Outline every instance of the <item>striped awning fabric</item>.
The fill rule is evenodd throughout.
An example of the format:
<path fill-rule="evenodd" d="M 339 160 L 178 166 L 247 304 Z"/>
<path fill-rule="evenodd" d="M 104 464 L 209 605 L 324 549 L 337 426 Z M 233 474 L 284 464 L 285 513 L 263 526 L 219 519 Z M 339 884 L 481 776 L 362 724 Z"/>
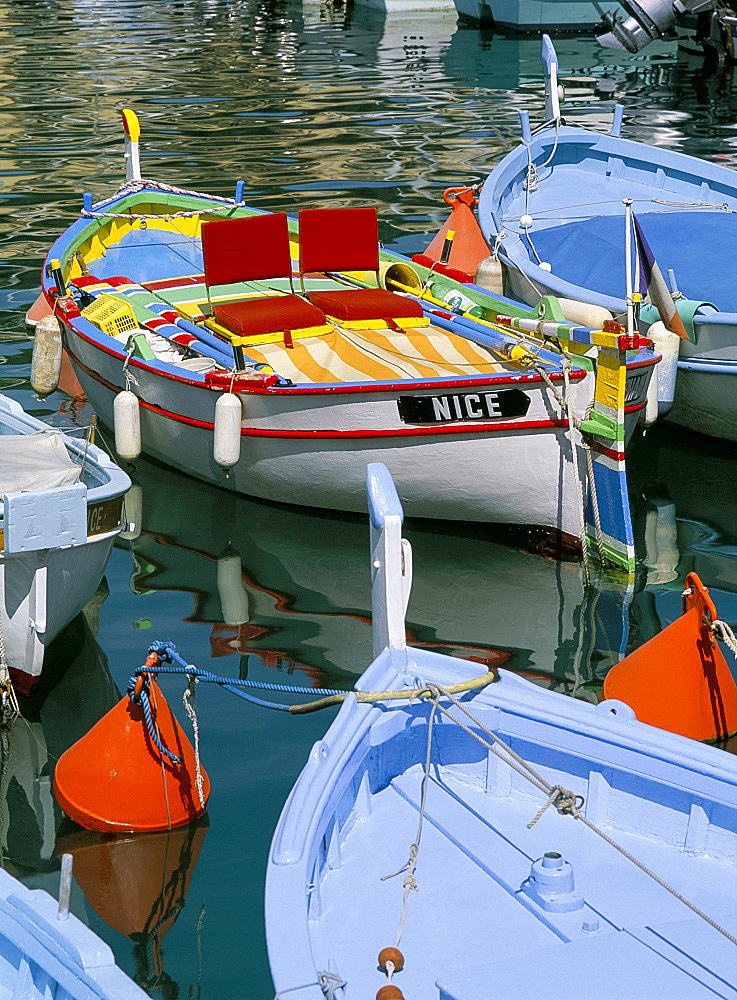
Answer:
<path fill-rule="evenodd" d="M 363 331 L 338 329 L 322 336 L 297 338 L 289 349 L 284 344 L 248 345 L 247 356 L 269 365 L 278 373 L 296 383 L 353 382 L 442 377 L 460 377 L 476 374 L 489 374 L 504 369 L 489 351 L 456 335 L 429 327 L 424 329 Z"/>

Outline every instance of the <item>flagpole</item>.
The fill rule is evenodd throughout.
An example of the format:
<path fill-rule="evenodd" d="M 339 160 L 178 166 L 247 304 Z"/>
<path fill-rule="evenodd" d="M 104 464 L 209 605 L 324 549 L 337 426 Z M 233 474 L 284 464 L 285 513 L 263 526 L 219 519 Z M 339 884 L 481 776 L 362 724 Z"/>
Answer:
<path fill-rule="evenodd" d="M 627 326 L 628 335 L 633 336 L 635 332 L 634 327 L 634 304 L 632 292 L 632 209 L 633 199 L 626 198 L 622 200 L 625 207 L 625 225 L 626 229 L 625 252 L 626 280 Z"/>

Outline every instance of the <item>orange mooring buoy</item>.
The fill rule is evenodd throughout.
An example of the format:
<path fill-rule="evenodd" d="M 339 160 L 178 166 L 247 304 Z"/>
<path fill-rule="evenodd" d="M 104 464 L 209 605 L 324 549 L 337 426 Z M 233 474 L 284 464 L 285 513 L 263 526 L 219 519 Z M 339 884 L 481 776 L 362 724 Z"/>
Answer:
<path fill-rule="evenodd" d="M 443 196 L 446 203 L 452 206 L 452 213 L 444 225 L 428 246 L 424 253 L 413 255 L 412 260 L 421 265 L 430 267 L 463 282 L 472 282 L 479 263 L 489 255 L 490 251 L 473 211 L 478 199 L 473 188 L 447 188 Z M 449 233 L 454 233 L 449 249 L 446 244 L 446 238 Z"/>
<path fill-rule="evenodd" d="M 87 829 L 117 832 L 141 832 L 165 830 L 189 823 L 204 813 L 210 789 L 209 777 L 201 767 L 202 801 L 196 779 L 197 770 L 194 750 L 151 675 L 146 673 L 136 686 L 136 696 L 140 694 L 139 685 L 147 695 L 153 720 L 161 744 L 180 760 L 174 761 L 157 747 L 149 731 L 142 703 L 134 703 L 128 694 L 83 737 L 63 754 L 57 764 L 54 777 L 54 790 L 57 801 L 67 816 Z"/>
<path fill-rule="evenodd" d="M 711 629 L 718 616 L 707 589 L 694 572 L 686 577 L 686 609 L 679 618 L 612 668 L 604 680 L 603 697 L 617 699 L 631 707 L 640 721 L 701 741 L 723 739 L 737 733 L 737 686 Z"/>

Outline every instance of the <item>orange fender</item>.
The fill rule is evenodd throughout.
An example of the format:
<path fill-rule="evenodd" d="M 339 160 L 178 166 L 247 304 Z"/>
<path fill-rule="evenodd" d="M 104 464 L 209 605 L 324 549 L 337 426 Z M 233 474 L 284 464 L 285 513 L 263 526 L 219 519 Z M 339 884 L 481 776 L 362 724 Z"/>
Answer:
<path fill-rule="evenodd" d="M 127 695 L 83 737 L 63 754 L 57 764 L 54 776 L 54 792 L 59 805 L 67 816 L 88 829 L 117 832 L 140 832 L 164 830 L 189 823 L 204 813 L 196 784 L 196 766 L 194 750 L 154 680 L 149 678 L 149 699 L 163 745 L 183 759 L 181 764 L 173 762 L 159 751 L 150 738 L 142 706 L 133 703 Z M 205 805 L 210 791 L 209 777 L 201 767 Z"/>
<path fill-rule="evenodd" d="M 632 707 L 639 721 L 701 741 L 720 740 L 737 733 L 737 686 L 719 646 L 711 631 L 711 624 L 719 617 L 707 589 L 694 572 L 686 577 L 686 587 L 691 589 L 683 615 L 611 669 L 604 680 L 602 696 L 619 700 Z"/>

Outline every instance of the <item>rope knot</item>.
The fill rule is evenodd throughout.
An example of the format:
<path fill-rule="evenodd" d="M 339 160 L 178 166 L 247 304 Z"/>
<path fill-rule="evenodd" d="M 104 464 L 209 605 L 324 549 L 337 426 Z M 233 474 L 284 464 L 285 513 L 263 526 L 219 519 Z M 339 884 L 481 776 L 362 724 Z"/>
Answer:
<path fill-rule="evenodd" d="M 575 818 L 580 818 L 580 811 L 584 801 L 583 796 L 577 795 L 560 785 L 554 785 L 551 789 L 548 799 L 533 818 L 527 825 L 528 829 L 532 828 L 550 806 L 554 805 L 558 812 L 563 815 L 571 815 Z"/>

